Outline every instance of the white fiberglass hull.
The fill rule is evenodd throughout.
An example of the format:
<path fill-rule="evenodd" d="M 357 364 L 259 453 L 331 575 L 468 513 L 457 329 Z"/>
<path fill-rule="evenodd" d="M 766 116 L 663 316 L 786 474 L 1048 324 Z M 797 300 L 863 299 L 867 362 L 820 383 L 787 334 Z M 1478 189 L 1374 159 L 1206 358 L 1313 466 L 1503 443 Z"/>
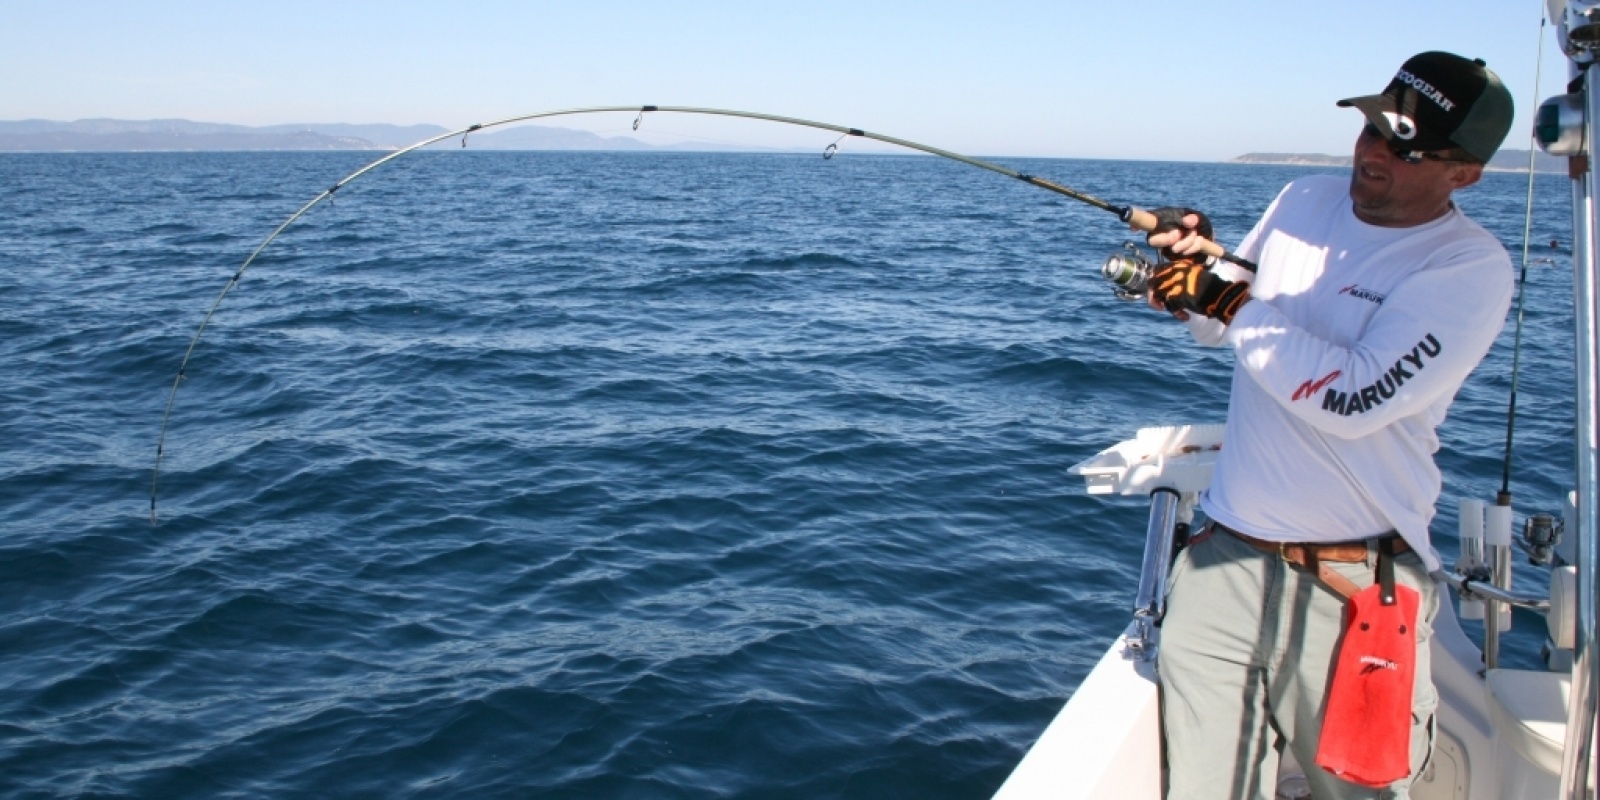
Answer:
<path fill-rule="evenodd" d="M 1559 758 L 1559 742 L 1548 742 L 1549 725 L 1557 720 L 1517 719 L 1507 709 L 1538 707 L 1554 700 L 1556 710 L 1564 709 L 1564 701 L 1539 695 L 1560 691 L 1555 673 L 1497 670 L 1499 680 L 1484 679 L 1480 652 L 1461 629 L 1451 604 L 1445 603 L 1436 618 L 1432 652 L 1434 680 L 1440 699 L 1434 756 L 1410 793 L 1414 800 L 1503 800 L 1557 797 L 1559 790 Z M 1128 657 L 1125 642 L 1135 627 L 1131 625 L 1109 649 L 996 794 L 996 800 L 1161 800 L 1163 783 L 1158 695 L 1154 663 Z M 1280 772 L 1281 797 L 1293 798 L 1301 767 L 1286 756 Z M 1496 696 L 1509 688 L 1516 696 Z"/>

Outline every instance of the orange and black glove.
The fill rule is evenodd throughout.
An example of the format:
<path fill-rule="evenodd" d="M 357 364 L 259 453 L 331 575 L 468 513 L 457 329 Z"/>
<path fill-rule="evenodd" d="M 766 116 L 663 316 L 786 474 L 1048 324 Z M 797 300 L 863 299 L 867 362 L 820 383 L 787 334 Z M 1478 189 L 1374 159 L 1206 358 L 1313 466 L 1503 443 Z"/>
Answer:
<path fill-rule="evenodd" d="M 1205 239 L 1214 240 L 1214 228 L 1208 216 L 1196 209 L 1185 207 L 1162 207 L 1150 210 L 1157 220 L 1157 224 L 1151 233 L 1160 233 L 1175 230 L 1192 230 Z M 1179 254 L 1162 247 L 1161 252 L 1162 257 L 1170 261 L 1196 257 Z M 1188 229 L 1183 223 L 1183 218 L 1191 213 L 1199 219 L 1196 228 Z"/>
<path fill-rule="evenodd" d="M 1159 265 L 1148 281 L 1149 292 L 1170 312 L 1191 311 L 1230 324 L 1239 308 L 1250 299 L 1248 283 L 1224 280 L 1200 264 L 1185 259 Z"/>

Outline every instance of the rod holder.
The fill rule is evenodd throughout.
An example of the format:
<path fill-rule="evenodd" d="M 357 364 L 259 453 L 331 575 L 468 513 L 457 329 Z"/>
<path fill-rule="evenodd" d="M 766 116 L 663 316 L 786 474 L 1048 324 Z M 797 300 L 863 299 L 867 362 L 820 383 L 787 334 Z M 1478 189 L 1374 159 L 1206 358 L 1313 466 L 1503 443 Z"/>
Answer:
<path fill-rule="evenodd" d="M 1484 537 L 1486 556 L 1490 564 L 1492 585 L 1501 590 L 1509 590 L 1511 585 L 1512 561 L 1512 509 L 1510 505 L 1496 504 L 1485 508 L 1485 522 Z M 1497 668 L 1501 632 L 1510 629 L 1511 605 L 1490 597 L 1485 602 L 1485 617 L 1484 662 L 1486 670 Z"/>
<path fill-rule="evenodd" d="M 1487 580 L 1489 576 L 1484 550 L 1484 503 L 1480 499 L 1462 498 L 1459 502 L 1459 528 L 1460 548 L 1455 567 L 1456 573 L 1469 578 Z M 1466 620 L 1482 620 L 1485 616 L 1485 606 L 1481 599 L 1462 595 L 1459 599 L 1459 618 Z"/>
<path fill-rule="evenodd" d="M 1156 655 L 1156 629 L 1165 613 L 1165 588 L 1172 561 L 1182 496 L 1175 490 L 1168 488 L 1157 488 L 1150 494 L 1150 508 L 1139 585 L 1134 606 L 1135 631 L 1127 642 L 1129 653 L 1139 661 L 1153 661 Z"/>

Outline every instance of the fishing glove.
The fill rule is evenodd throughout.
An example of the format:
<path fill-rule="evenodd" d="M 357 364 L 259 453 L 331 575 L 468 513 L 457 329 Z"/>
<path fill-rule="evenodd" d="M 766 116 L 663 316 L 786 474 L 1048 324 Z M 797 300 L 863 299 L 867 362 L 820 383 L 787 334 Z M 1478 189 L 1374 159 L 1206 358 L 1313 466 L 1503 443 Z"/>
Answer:
<path fill-rule="evenodd" d="M 1250 297 L 1248 283 L 1229 281 L 1221 278 L 1201 264 L 1186 259 L 1160 265 L 1147 282 L 1151 293 L 1169 312 L 1188 311 L 1199 313 L 1227 324 L 1231 323 L 1237 311 Z"/>
<path fill-rule="evenodd" d="M 1185 207 L 1163 207 L 1149 211 L 1156 217 L 1158 222 L 1152 233 L 1160 233 L 1175 230 L 1187 230 L 1182 221 L 1184 216 L 1194 214 L 1200 220 L 1194 230 L 1202 237 L 1209 240 L 1214 240 L 1214 228 L 1208 217 L 1197 210 Z M 1164 248 L 1160 252 L 1163 259 L 1170 261 L 1195 258 L 1195 256 L 1178 254 Z"/>

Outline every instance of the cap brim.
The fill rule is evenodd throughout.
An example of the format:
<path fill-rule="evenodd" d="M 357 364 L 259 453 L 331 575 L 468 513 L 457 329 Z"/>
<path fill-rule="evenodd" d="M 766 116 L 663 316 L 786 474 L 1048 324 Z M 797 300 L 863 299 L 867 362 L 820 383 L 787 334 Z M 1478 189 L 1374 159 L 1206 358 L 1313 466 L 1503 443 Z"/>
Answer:
<path fill-rule="evenodd" d="M 1396 105 L 1395 98 L 1387 93 L 1343 99 L 1337 102 L 1338 107 L 1354 107 L 1361 111 L 1368 121 L 1376 127 L 1384 139 L 1418 151 L 1444 150 L 1455 146 L 1447 137 L 1434 135 L 1418 127 L 1410 137 L 1398 135 L 1391 122 L 1391 115 L 1395 115 Z"/>
<path fill-rule="evenodd" d="M 1388 117 L 1385 116 L 1385 112 L 1393 112 L 1394 106 L 1394 99 L 1388 95 L 1381 94 L 1343 99 L 1337 102 L 1337 106 L 1349 108 L 1353 107 L 1359 109 L 1366 117 L 1380 132 L 1385 139 L 1393 140 L 1397 138 Z"/>

